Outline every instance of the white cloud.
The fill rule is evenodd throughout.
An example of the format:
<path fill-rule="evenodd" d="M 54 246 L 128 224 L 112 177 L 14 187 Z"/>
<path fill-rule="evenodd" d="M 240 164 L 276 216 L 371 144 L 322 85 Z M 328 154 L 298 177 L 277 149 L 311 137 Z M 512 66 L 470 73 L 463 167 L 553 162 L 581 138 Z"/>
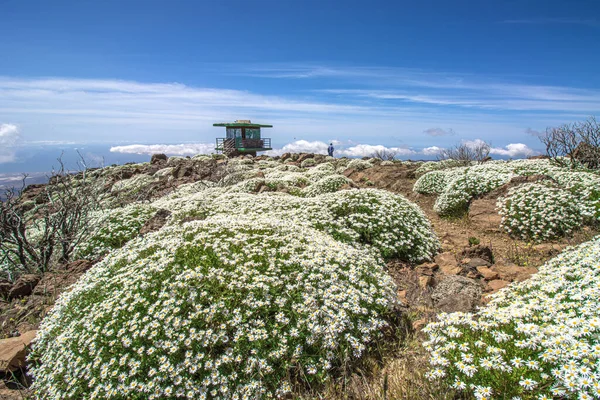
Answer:
<path fill-rule="evenodd" d="M 523 143 L 515 143 L 507 145 L 503 148 L 492 148 L 489 153 L 492 154 L 514 158 L 519 157 L 525 157 L 530 156 L 536 154 L 536 152 Z"/>
<path fill-rule="evenodd" d="M 423 133 L 424 133 L 431 136 L 440 136 L 451 135 L 455 135 L 455 132 L 451 129 L 446 130 L 439 128 L 430 128 L 423 131 Z"/>
<path fill-rule="evenodd" d="M 198 154 L 209 154 L 215 152 L 215 145 L 206 143 L 197 143 L 195 144 L 191 143 L 189 144 L 181 144 L 175 145 L 157 144 L 147 145 L 139 144 L 120 146 L 115 146 L 110 148 L 111 152 L 130 154 L 145 154 L 149 155 L 163 153 L 168 155 L 191 156 Z"/>
<path fill-rule="evenodd" d="M 514 158 L 530 156 L 538 153 L 525 144 L 521 143 L 511 143 L 504 147 L 490 147 L 490 154 Z M 475 147 L 485 143 L 486 142 L 480 139 L 476 139 L 468 142 L 466 139 L 463 143 L 470 147 Z"/>
<path fill-rule="evenodd" d="M 413 150 L 405 148 L 391 147 L 386 147 L 382 145 L 376 145 L 360 144 L 348 148 L 337 151 L 333 154 L 338 154 L 343 156 L 352 157 L 368 157 L 372 156 L 375 152 L 380 151 L 386 151 L 395 152 L 399 156 L 407 156 L 412 155 L 417 153 Z"/>
<path fill-rule="evenodd" d="M 16 125 L 12 124 L 0 124 L 0 163 L 6 163 L 15 161 L 16 157 L 16 154 L 14 146 L 16 145 L 20 138 L 20 133 L 19 129 Z"/>
<path fill-rule="evenodd" d="M 312 142 L 304 140 L 299 140 L 285 145 L 280 149 L 274 149 L 264 153 L 272 156 L 277 156 L 286 153 L 308 153 L 323 154 L 327 154 L 328 144 L 324 142 L 320 141 L 314 141 Z"/>
<path fill-rule="evenodd" d="M 421 153 L 427 156 L 432 156 L 437 155 L 445 148 L 443 148 L 436 146 L 430 146 L 432 147 L 427 147 L 423 149 L 422 149 Z"/>
<path fill-rule="evenodd" d="M 287 144 L 280 148 L 261 153 L 272 156 L 279 156 L 285 153 L 302 153 L 327 154 L 328 143 L 333 142 L 336 147 L 335 156 L 355 158 L 370 157 L 377 151 L 389 151 L 394 152 L 400 157 L 421 154 L 428 156 L 435 156 L 444 148 L 436 146 L 427 147 L 417 151 L 412 149 L 399 147 L 387 147 L 382 145 L 356 144 L 344 148 L 341 141 L 313 141 L 299 140 Z M 168 155 L 191 156 L 198 154 L 209 154 L 215 152 L 213 144 L 205 143 L 189 143 L 176 145 L 162 144 L 153 144 L 149 145 L 141 144 L 114 146 L 110 148 L 111 152 L 130 154 L 144 154 L 149 155 L 163 153 Z M 497 147 L 491 148 L 490 153 L 496 155 L 516 158 L 536 154 L 533 150 L 523 143 L 510 144 L 503 148 Z M 484 143 L 480 138 L 470 141 L 462 141 L 469 146 L 474 146 Z"/>

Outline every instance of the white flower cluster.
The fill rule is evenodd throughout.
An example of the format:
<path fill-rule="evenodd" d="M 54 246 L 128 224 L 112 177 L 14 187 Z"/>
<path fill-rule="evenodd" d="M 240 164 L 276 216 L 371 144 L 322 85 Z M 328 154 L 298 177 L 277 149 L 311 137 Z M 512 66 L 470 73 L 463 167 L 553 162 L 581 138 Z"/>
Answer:
<path fill-rule="evenodd" d="M 301 194 L 306 197 L 313 197 L 317 196 L 321 194 L 335 192 L 339 190 L 342 186 L 351 184 L 353 182 L 348 178 L 343 175 L 335 174 L 325 177 L 313 183 L 304 189 L 302 190 Z"/>
<path fill-rule="evenodd" d="M 572 193 L 577 199 L 577 204 L 582 210 L 583 215 L 591 218 L 600 219 L 600 175 L 592 171 L 574 170 L 554 164 L 549 160 L 534 160 L 492 161 L 468 167 L 461 167 L 449 168 L 441 162 L 431 164 L 441 164 L 437 167 L 431 166 L 424 168 L 427 163 L 417 170 L 426 171 L 431 168 L 436 169 L 423 175 L 416 182 L 413 190 L 420 193 L 440 193 L 434 208 L 440 215 L 450 215 L 464 213 L 473 198 L 484 194 L 500 186 L 516 176 L 545 175 L 556 181 L 560 187 Z M 441 174 L 445 174 L 443 179 Z"/>
<path fill-rule="evenodd" d="M 113 209 L 97 212 L 92 215 L 88 224 L 94 227 L 87 238 L 78 245 L 75 251 L 76 256 L 82 258 L 93 259 L 106 254 L 112 250 L 120 248 L 127 242 L 137 236 L 141 228 L 157 211 L 154 207 L 142 204 L 132 204 L 125 207 Z"/>
<path fill-rule="evenodd" d="M 541 399 L 562 398 L 585 399 L 600 398 L 600 309 L 598 305 L 600 298 L 600 236 L 591 241 L 567 250 L 545 264 L 530 280 L 513 285 L 495 294 L 488 306 L 475 314 L 456 313 L 439 315 L 439 322 L 429 324 L 424 330 L 430 336 L 424 345 L 431 355 L 430 361 L 432 368 L 428 375 L 430 379 L 441 380 L 454 388 L 478 399 Z"/>
<path fill-rule="evenodd" d="M 554 171 L 550 174 L 561 186 L 568 190 L 579 199 L 578 203 L 581 207 L 582 214 L 587 218 L 600 220 L 600 176 L 595 173 L 576 171 Z"/>
<path fill-rule="evenodd" d="M 48 399 L 208 399 L 247 399 L 285 397 L 295 385 L 318 385 L 327 380 L 328 372 L 360 356 L 386 325 L 385 316 L 396 301 L 395 286 L 383 268 L 381 260 L 369 253 L 338 242 L 330 236 L 310 228 L 281 220 L 221 217 L 167 228 L 131 242 L 111 254 L 86 274 L 69 293 L 64 294 L 41 325 L 31 356 L 38 361 L 32 369 L 34 397 Z"/>
<path fill-rule="evenodd" d="M 112 193 L 114 197 L 113 201 L 117 196 L 121 199 L 131 198 L 135 198 L 136 195 L 158 181 L 158 176 L 152 176 L 145 174 L 137 174 L 130 178 L 126 179 L 120 180 L 114 183 L 111 189 L 111 193 Z"/>
<path fill-rule="evenodd" d="M 399 195 L 378 189 L 346 190 L 303 198 L 281 193 L 269 193 L 253 194 L 226 192 L 221 188 L 207 189 L 188 197 L 168 202 L 161 201 L 153 203 L 154 207 L 167 209 L 172 212 L 170 224 L 175 225 L 190 219 L 204 219 L 219 215 L 238 216 L 258 219 L 265 216 L 293 221 L 298 224 L 307 224 L 312 227 L 331 234 L 334 238 L 355 245 L 367 245 L 376 248 L 384 258 L 395 257 L 414 262 L 426 260 L 434 256 L 439 247 L 439 242 L 426 216 L 418 206 Z"/>
<path fill-rule="evenodd" d="M 303 168 L 311 167 L 316 165 L 316 161 L 312 158 L 308 158 L 308 159 L 303 160 L 300 165 L 301 165 L 302 169 Z"/>
<path fill-rule="evenodd" d="M 536 183 L 527 183 L 510 189 L 506 197 L 499 198 L 497 204 L 499 213 L 502 217 L 501 227 L 512 236 L 520 239 L 537 241 L 546 241 L 567 235 L 582 225 L 583 219 L 582 210 L 576 197 L 568 191 Z"/>
<path fill-rule="evenodd" d="M 446 177 L 447 185 L 437 199 L 434 205 L 434 210 L 439 214 L 443 216 L 459 215 L 467 211 L 471 200 L 475 197 L 489 192 L 501 186 L 509 181 L 512 175 L 509 173 L 502 173 L 498 171 L 493 171 L 481 169 L 475 169 L 478 167 L 472 167 L 458 171 L 454 171 Z"/>
<path fill-rule="evenodd" d="M 349 169 L 353 169 L 359 171 L 367 169 L 372 167 L 373 165 L 370 161 L 366 160 L 358 159 L 353 159 L 347 164 L 346 168 Z"/>
<path fill-rule="evenodd" d="M 413 191 L 423 194 L 439 194 L 443 192 L 446 186 L 448 174 L 445 170 L 436 170 L 425 174 L 420 177 L 414 184 Z"/>

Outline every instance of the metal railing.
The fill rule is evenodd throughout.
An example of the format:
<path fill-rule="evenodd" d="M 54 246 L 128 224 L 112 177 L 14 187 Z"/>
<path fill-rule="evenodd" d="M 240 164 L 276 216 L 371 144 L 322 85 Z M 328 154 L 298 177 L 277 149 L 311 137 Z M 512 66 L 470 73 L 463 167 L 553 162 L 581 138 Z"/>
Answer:
<path fill-rule="evenodd" d="M 253 149 L 257 150 L 262 149 L 271 149 L 271 138 L 252 139 L 234 138 L 216 138 L 216 150 L 225 152 L 230 150 L 243 149 Z"/>

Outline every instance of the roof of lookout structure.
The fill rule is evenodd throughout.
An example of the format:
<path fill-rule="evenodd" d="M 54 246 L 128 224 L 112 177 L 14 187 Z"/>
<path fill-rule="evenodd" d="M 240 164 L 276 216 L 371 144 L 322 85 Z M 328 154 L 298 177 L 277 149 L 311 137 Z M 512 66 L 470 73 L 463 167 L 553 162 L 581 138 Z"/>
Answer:
<path fill-rule="evenodd" d="M 259 124 L 253 123 L 249 120 L 237 120 L 233 122 L 214 123 L 213 126 L 222 127 L 249 127 L 254 128 L 269 127 L 269 128 L 274 126 L 266 124 Z"/>

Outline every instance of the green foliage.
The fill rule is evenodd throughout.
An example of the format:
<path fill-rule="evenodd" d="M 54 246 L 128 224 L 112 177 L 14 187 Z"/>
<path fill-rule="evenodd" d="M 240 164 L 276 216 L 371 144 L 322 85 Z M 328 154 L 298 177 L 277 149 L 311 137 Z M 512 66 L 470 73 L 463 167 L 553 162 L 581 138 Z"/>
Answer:
<path fill-rule="evenodd" d="M 95 228 L 86 239 L 81 243 L 76 250 L 77 257 L 82 258 L 94 259 L 98 257 L 106 254 L 112 250 L 120 248 L 130 240 L 138 235 L 140 230 L 145 223 L 154 215 L 157 210 L 151 206 L 139 204 L 133 204 L 122 208 L 112 209 L 102 212 L 96 213 L 88 222 Z"/>
<path fill-rule="evenodd" d="M 476 237 L 469 237 L 468 240 L 469 246 L 479 245 L 481 240 Z"/>
<path fill-rule="evenodd" d="M 553 239 L 567 235 L 582 225 L 583 215 L 576 197 L 566 190 L 558 188 L 553 188 L 542 184 L 528 183 L 511 189 L 505 198 L 500 198 L 498 202 L 499 212 L 502 217 L 501 227 L 513 237 L 527 240 L 542 241 Z"/>
<path fill-rule="evenodd" d="M 368 253 L 337 242 L 329 236 L 309 228 L 271 219 L 217 218 L 162 230 L 143 240 L 135 240 L 120 251 L 114 252 L 82 278 L 70 293 L 63 295 L 40 328 L 32 357 L 41 362 L 33 368 L 35 397 L 40 398 L 86 398 L 173 399 L 183 397 L 196 399 L 213 398 L 271 398 L 288 395 L 294 385 L 316 387 L 326 382 L 337 367 L 350 368 L 379 335 L 395 299 L 395 287 L 379 260 Z"/>

